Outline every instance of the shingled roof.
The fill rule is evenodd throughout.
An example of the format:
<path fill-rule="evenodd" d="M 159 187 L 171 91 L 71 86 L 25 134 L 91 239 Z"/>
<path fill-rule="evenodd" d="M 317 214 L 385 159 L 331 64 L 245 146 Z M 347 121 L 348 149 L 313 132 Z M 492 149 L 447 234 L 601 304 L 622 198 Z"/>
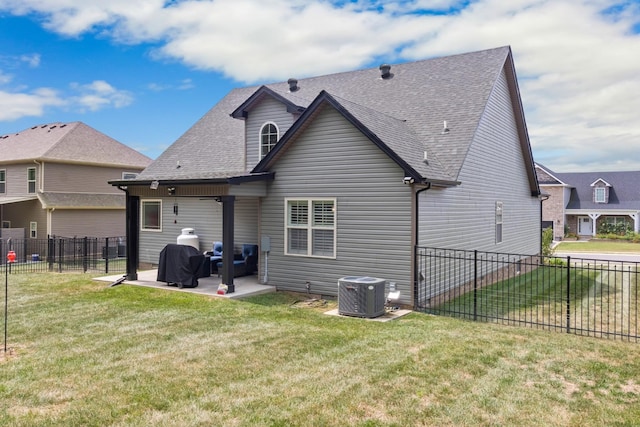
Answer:
<path fill-rule="evenodd" d="M 640 188 L 637 183 L 640 183 L 640 171 L 619 171 L 617 172 L 594 172 L 572 173 L 559 173 L 555 175 L 564 182 L 569 184 L 573 187 L 567 209 L 590 209 L 594 210 L 609 209 L 627 210 L 626 209 L 636 210 L 640 209 Z M 593 187 L 590 185 L 600 179 L 611 185 L 609 192 L 608 202 L 605 204 L 599 203 L 595 203 L 593 199 Z"/>
<path fill-rule="evenodd" d="M 81 122 L 53 123 L 34 126 L 19 132 L 0 136 L 0 162 L 7 163 L 20 162 L 34 160 L 122 167 L 140 169 L 144 168 L 151 163 L 151 159 L 135 150 L 96 130 Z"/>
<path fill-rule="evenodd" d="M 393 65 L 389 78 L 382 78 L 380 70 L 375 68 L 301 79 L 297 82 L 297 90 L 290 92 L 288 82 L 282 82 L 233 90 L 218 103 L 138 176 L 138 180 L 168 180 L 217 178 L 251 173 L 245 167 L 244 136 L 244 122 L 240 120 L 262 96 L 271 96 L 284 102 L 290 111 L 304 111 L 321 95 L 338 103 L 343 112 L 357 119 L 399 159 L 414 167 L 425 178 L 452 182 L 456 180 L 496 82 L 502 71 L 506 72 L 525 159 L 528 163 L 532 191 L 538 189 L 510 48 L 501 47 L 482 51 Z M 450 133 L 443 135 L 443 124 L 446 120 Z M 424 165 L 424 151 L 428 151 L 429 165 Z"/>

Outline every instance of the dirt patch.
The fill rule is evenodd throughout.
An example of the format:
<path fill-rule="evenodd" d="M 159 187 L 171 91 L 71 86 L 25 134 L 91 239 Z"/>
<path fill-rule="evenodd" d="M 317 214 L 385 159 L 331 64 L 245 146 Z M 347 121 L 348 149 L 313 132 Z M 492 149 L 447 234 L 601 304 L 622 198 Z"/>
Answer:
<path fill-rule="evenodd" d="M 323 299 L 312 298 L 310 299 L 299 301 L 297 301 L 290 305 L 294 306 L 292 307 L 305 308 L 322 308 L 327 307 L 328 301 Z"/>

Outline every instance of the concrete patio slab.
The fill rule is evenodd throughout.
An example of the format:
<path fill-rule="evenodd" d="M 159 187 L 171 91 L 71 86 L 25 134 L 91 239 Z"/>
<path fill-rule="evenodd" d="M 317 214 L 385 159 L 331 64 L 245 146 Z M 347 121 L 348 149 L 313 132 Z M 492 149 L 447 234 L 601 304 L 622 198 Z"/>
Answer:
<path fill-rule="evenodd" d="M 378 317 L 372 318 L 353 316 L 341 315 L 338 308 L 336 308 L 323 313 L 329 315 L 342 317 L 360 319 L 379 322 L 385 322 L 393 320 L 399 318 L 408 314 L 412 312 L 412 310 L 402 309 L 392 310 L 388 310 L 382 315 Z"/>
<path fill-rule="evenodd" d="M 218 287 L 222 282 L 221 278 L 214 276 L 198 279 L 198 286 L 194 288 L 179 288 L 176 286 L 170 286 L 166 283 L 157 281 L 157 269 L 152 270 L 138 271 L 138 280 L 130 281 L 126 280 L 120 284 L 142 286 L 198 294 L 223 298 L 236 299 L 267 293 L 276 292 L 276 286 L 258 284 L 257 276 L 247 276 L 234 278 L 235 292 L 222 295 L 217 293 Z M 108 276 L 94 278 L 94 280 L 105 282 L 112 284 L 121 279 L 124 275 L 112 275 Z"/>

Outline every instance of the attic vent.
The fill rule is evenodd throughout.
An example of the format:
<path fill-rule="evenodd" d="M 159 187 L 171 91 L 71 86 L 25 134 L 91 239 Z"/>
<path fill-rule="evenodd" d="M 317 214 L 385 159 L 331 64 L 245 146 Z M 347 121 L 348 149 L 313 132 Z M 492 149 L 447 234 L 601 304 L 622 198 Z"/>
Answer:
<path fill-rule="evenodd" d="M 50 130 L 51 129 L 53 129 L 57 127 L 58 126 L 55 125 L 51 126 Z"/>
<path fill-rule="evenodd" d="M 294 78 L 290 78 L 288 81 L 289 87 L 289 91 L 292 92 L 299 90 L 298 84 L 298 80 Z"/>
<path fill-rule="evenodd" d="M 383 79 L 388 79 L 392 77 L 394 77 L 393 76 L 390 71 L 391 67 L 389 64 L 383 64 L 379 66 L 381 73 L 382 80 Z"/>
<path fill-rule="evenodd" d="M 60 127 L 62 128 L 66 126 L 66 124 L 62 124 Z"/>
<path fill-rule="evenodd" d="M 37 126 L 34 126 L 30 129 L 35 129 L 39 126 L 35 125 Z"/>
<path fill-rule="evenodd" d="M 47 127 L 46 123 L 45 125 L 42 125 L 41 128 L 46 128 Z"/>

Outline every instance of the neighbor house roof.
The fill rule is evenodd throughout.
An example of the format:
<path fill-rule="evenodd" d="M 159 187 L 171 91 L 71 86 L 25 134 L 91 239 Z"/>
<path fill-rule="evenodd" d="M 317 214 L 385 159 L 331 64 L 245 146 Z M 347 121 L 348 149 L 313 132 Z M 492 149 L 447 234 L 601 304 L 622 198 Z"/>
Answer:
<path fill-rule="evenodd" d="M 34 126 L 19 132 L 0 136 L 0 163 L 13 163 L 33 160 L 123 167 L 139 170 L 148 166 L 151 162 L 150 158 L 81 122 L 55 123 Z"/>
<path fill-rule="evenodd" d="M 389 78 L 382 78 L 380 70 L 376 68 L 299 79 L 293 92 L 287 82 L 234 89 L 218 103 L 138 176 L 137 180 L 146 181 L 150 180 L 203 179 L 249 172 L 245 163 L 243 118 L 263 97 L 268 96 L 283 102 L 288 111 L 301 114 L 322 96 L 322 101 L 327 102 L 367 130 L 370 137 L 374 136 L 400 163 L 404 162 L 428 180 L 456 181 L 459 173 L 495 85 L 502 72 L 506 71 L 516 122 L 532 192 L 537 194 L 538 188 L 510 47 L 501 47 L 495 49 L 431 59 L 391 66 Z M 446 120 L 449 133 L 443 133 L 443 125 Z M 429 159 L 428 165 L 423 162 L 425 150 Z M 286 134 L 296 131 L 295 124 Z"/>
<path fill-rule="evenodd" d="M 640 171 L 622 171 L 618 172 L 592 172 L 570 173 L 558 173 L 556 174 L 562 181 L 570 184 L 572 188 L 570 199 L 566 207 L 568 209 L 611 210 L 640 210 Z M 593 199 L 593 188 L 591 184 L 599 180 L 603 180 L 610 185 L 608 203 L 595 203 Z"/>

